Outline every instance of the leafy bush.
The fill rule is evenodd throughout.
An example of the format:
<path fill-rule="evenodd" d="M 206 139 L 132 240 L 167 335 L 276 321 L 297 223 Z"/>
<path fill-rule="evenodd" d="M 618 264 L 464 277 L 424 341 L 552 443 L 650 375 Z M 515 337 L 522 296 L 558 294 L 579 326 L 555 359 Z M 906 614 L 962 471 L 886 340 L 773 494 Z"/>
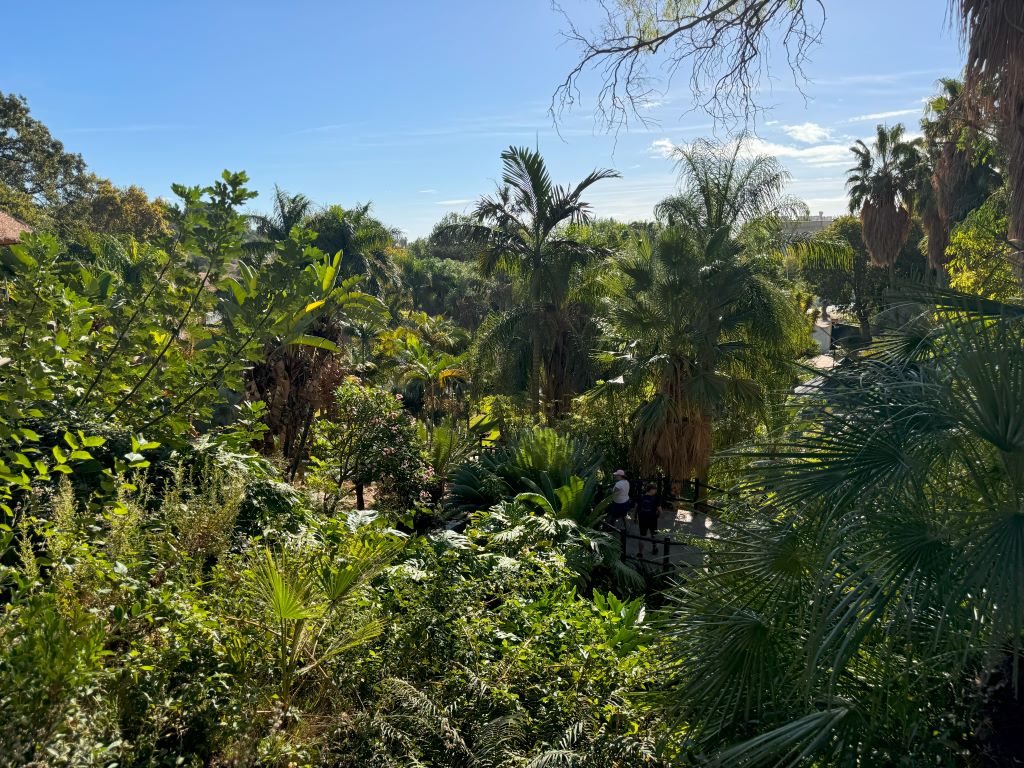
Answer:
<path fill-rule="evenodd" d="M 386 481 L 385 494 L 390 511 L 404 514 L 418 502 L 419 486 L 417 482 L 421 468 L 415 428 L 410 417 L 403 409 L 400 398 L 382 389 L 367 386 L 354 380 L 348 380 L 336 390 L 334 406 L 330 417 L 319 420 L 314 428 L 311 461 L 310 483 L 322 494 L 324 511 L 328 514 L 334 513 L 347 492 L 348 483 L 355 486 L 358 508 L 363 507 L 363 487 L 375 482 Z"/>

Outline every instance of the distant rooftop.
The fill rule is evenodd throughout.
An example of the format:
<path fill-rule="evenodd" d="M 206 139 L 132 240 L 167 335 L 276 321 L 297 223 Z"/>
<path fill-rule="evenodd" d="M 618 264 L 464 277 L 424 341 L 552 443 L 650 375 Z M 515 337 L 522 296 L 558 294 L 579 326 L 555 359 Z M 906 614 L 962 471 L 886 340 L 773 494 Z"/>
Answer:
<path fill-rule="evenodd" d="M 23 232 L 32 232 L 31 228 L 14 218 L 0 211 L 0 246 L 18 243 Z"/>
<path fill-rule="evenodd" d="M 820 214 L 791 219 L 784 219 L 781 221 L 782 229 L 789 237 L 796 237 L 806 235 L 812 235 L 828 227 L 837 217 L 833 216 L 827 216 L 820 212 Z"/>

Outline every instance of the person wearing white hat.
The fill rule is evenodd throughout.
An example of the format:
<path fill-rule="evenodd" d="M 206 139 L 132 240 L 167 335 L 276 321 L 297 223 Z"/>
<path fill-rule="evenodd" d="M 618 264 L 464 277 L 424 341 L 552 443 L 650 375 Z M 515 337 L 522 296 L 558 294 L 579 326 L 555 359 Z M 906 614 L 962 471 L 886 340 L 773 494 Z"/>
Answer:
<path fill-rule="evenodd" d="M 615 481 L 612 491 L 612 502 L 609 511 L 609 522 L 613 524 L 617 524 L 624 519 L 632 507 L 632 503 L 630 499 L 630 484 L 626 478 L 626 474 L 624 470 L 618 469 L 613 474 Z"/>

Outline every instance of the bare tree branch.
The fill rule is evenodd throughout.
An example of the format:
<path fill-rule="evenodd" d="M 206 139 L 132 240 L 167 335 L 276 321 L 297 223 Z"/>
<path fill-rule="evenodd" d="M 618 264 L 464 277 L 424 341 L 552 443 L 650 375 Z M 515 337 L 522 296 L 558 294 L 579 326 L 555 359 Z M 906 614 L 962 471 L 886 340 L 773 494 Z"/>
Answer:
<path fill-rule="evenodd" d="M 687 111 L 701 109 L 717 121 L 748 124 L 758 111 L 755 95 L 770 72 L 770 53 L 780 45 L 798 89 L 806 80 L 803 67 L 811 50 L 820 42 L 820 34 L 826 18 L 824 0 L 596 0 L 602 11 L 602 20 L 596 29 L 582 29 L 555 0 L 554 7 L 566 20 L 565 38 L 579 47 L 580 58 L 552 96 L 550 112 L 556 122 L 581 100 L 581 79 L 591 70 L 601 78 L 594 115 L 602 129 L 617 132 L 635 120 L 645 125 L 654 121 L 643 111 L 669 87 L 678 69 L 688 67 L 693 103 Z"/>

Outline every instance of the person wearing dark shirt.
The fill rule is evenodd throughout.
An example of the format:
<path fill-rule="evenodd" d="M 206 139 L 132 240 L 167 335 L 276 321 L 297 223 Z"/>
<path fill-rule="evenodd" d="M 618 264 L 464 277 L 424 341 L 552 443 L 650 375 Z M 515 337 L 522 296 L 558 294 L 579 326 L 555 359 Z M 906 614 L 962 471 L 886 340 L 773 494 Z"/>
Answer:
<path fill-rule="evenodd" d="M 656 486 L 652 484 L 646 487 L 645 492 L 640 498 L 637 505 L 637 519 L 640 535 L 654 537 L 658 529 L 658 518 L 661 508 L 661 502 L 657 494 Z M 642 556 L 644 547 L 642 539 L 639 545 L 639 551 Z M 653 547 L 653 554 L 657 554 L 657 548 L 656 543 Z"/>

